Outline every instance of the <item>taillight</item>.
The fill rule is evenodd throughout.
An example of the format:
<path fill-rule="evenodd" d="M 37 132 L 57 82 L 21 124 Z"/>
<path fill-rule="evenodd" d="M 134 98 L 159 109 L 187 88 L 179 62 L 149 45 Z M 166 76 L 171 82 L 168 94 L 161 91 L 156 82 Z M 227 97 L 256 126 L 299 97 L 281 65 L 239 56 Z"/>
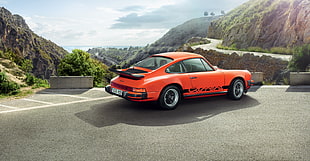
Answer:
<path fill-rule="evenodd" d="M 132 91 L 135 92 L 140 92 L 138 93 L 146 92 L 146 89 L 144 88 L 132 88 Z"/>

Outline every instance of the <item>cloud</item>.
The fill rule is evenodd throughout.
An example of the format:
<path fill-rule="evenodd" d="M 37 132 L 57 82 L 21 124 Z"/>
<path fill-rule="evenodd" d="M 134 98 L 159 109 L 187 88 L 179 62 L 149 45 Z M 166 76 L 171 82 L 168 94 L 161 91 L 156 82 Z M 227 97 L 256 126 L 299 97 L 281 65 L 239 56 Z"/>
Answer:
<path fill-rule="evenodd" d="M 130 6 L 120 9 L 121 12 L 128 12 L 139 11 L 145 9 L 145 7 L 137 5 L 132 5 L 134 6 Z"/>
<path fill-rule="evenodd" d="M 11 12 L 19 14 L 25 17 L 27 23 L 32 30 L 39 35 L 63 46 L 112 46 L 117 45 L 121 46 L 126 45 L 141 46 L 155 42 L 171 28 L 183 23 L 188 20 L 203 16 L 204 11 L 213 12 L 219 15 L 221 10 L 227 11 L 239 5 L 247 0 L 220 0 L 137 0 L 128 2 L 127 0 L 107 1 L 97 0 L 91 3 L 81 0 L 74 0 L 63 1 L 59 0 L 51 1 L 47 1 L 50 3 L 38 3 L 34 0 L 30 3 L 17 0 L 8 0 L 8 9 L 13 8 Z M 1 3 L 7 0 L 0 0 Z"/>
<path fill-rule="evenodd" d="M 145 28 L 153 28 L 151 29 L 160 28 L 170 28 L 180 24 L 190 19 L 204 16 L 203 15 L 204 11 L 213 12 L 219 15 L 222 10 L 227 11 L 232 9 L 238 4 L 245 2 L 247 0 L 235 0 L 232 4 L 231 0 L 223 0 L 219 1 L 211 0 L 184 0 L 179 3 L 171 5 L 165 5 L 147 12 L 142 13 L 136 12 L 138 9 L 142 9 L 142 7 L 136 6 L 131 6 L 127 8 L 122 9 L 121 11 L 133 11 L 126 15 L 118 18 L 115 23 L 110 27 L 113 29 L 122 29 Z"/>

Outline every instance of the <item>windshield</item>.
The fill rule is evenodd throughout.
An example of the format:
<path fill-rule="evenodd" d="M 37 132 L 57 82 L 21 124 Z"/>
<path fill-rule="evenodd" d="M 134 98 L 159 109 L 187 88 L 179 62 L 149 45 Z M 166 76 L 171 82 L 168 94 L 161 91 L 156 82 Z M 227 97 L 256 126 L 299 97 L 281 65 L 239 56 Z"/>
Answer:
<path fill-rule="evenodd" d="M 155 56 L 153 57 L 149 57 L 141 61 L 134 65 L 134 66 L 139 67 L 145 68 L 148 69 L 153 70 L 157 69 L 162 66 L 173 61 L 172 59 L 164 57 Z"/>

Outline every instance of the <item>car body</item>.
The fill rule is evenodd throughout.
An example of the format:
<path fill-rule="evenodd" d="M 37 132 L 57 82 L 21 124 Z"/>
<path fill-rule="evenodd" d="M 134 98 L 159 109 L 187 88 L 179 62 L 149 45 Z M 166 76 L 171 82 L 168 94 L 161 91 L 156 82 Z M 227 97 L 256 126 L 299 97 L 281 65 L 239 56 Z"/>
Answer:
<path fill-rule="evenodd" d="M 110 85 L 106 86 L 105 89 L 108 93 L 119 96 L 128 100 L 137 102 L 152 101 L 157 101 L 162 108 L 170 110 L 176 108 L 181 99 L 186 99 L 191 98 L 224 95 L 228 95 L 231 99 L 238 100 L 245 94 L 252 84 L 251 73 L 246 70 L 223 70 L 211 65 L 203 56 L 197 54 L 185 52 L 170 52 L 168 53 L 155 54 L 147 58 L 127 69 L 109 69 L 117 74 L 120 75 L 112 79 Z"/>

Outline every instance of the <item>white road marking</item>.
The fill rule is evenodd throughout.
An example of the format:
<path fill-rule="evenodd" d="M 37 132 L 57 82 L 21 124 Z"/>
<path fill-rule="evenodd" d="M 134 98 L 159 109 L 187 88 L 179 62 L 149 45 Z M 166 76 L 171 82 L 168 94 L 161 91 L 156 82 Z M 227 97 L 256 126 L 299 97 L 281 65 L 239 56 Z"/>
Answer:
<path fill-rule="evenodd" d="M 4 105 L 0 104 L 0 107 L 3 107 L 11 109 L 19 109 L 19 108 L 11 106 Z"/>
<path fill-rule="evenodd" d="M 22 111 L 26 111 L 30 110 L 46 108 L 51 107 L 65 105 L 73 104 L 78 103 L 80 103 L 92 101 L 106 100 L 109 99 L 116 98 L 119 96 L 110 96 L 106 97 L 96 98 L 91 99 L 75 101 L 62 103 L 59 103 L 47 105 L 37 106 L 26 108 L 16 108 L 11 110 L 5 111 L 0 111 L 0 114 L 4 113 L 8 113 Z"/>
<path fill-rule="evenodd" d="M 47 102 L 43 101 L 36 100 L 24 98 L 24 99 L 21 100 L 26 100 L 27 101 L 40 103 L 45 104 L 53 105 L 54 103 Z"/>
<path fill-rule="evenodd" d="M 63 94 L 56 93 L 50 92 L 40 92 L 43 93 L 47 94 L 58 95 L 63 96 L 76 98 L 85 99 L 90 99 L 87 97 L 83 97 L 71 95 Z"/>

